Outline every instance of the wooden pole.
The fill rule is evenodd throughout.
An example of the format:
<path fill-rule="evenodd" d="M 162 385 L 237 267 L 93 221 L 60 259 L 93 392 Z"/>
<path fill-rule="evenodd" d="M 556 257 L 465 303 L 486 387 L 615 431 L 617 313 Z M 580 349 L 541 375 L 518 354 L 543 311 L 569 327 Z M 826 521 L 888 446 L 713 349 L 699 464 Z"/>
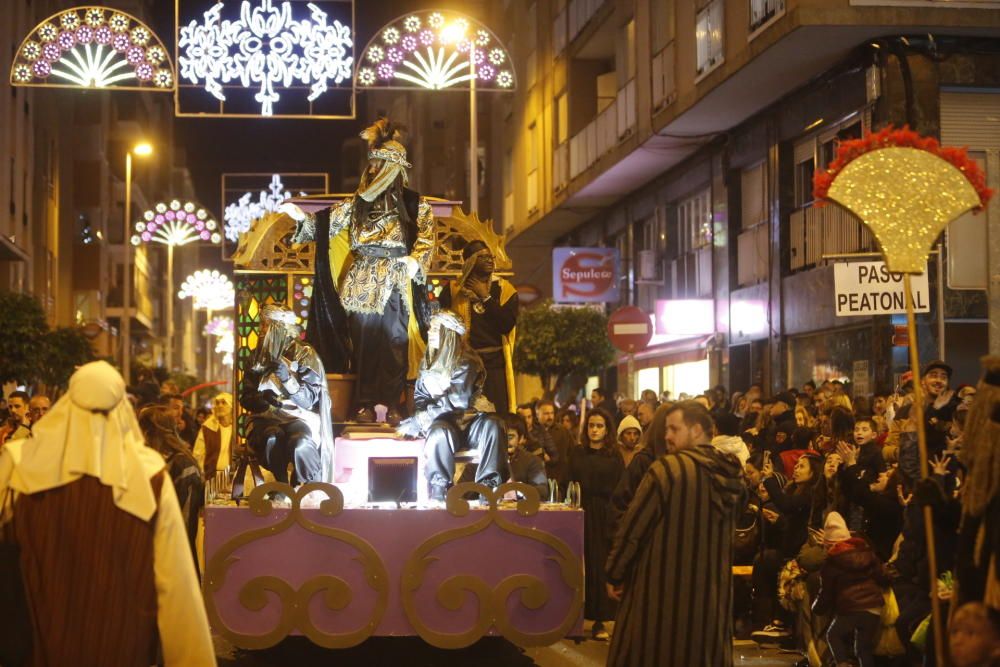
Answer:
<path fill-rule="evenodd" d="M 910 275 L 904 273 L 904 288 L 908 330 L 910 363 L 913 376 L 914 397 L 913 406 L 920 460 L 921 478 L 925 481 L 929 476 L 929 468 L 924 415 L 924 397 L 921 381 L 915 316 Z M 931 506 L 924 506 L 922 510 L 925 528 L 928 567 L 930 576 L 930 591 L 934 644 L 936 664 L 940 666 L 947 666 L 942 623 L 942 615 L 937 592 L 938 577 L 933 512 Z"/>

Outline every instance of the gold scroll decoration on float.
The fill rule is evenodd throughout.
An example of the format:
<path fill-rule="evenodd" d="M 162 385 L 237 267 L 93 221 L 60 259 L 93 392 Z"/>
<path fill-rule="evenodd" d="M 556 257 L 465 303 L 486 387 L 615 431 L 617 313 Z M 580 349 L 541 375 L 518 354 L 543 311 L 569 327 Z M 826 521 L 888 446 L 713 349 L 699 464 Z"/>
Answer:
<path fill-rule="evenodd" d="M 206 608 L 211 626 L 224 638 L 241 648 L 262 649 L 275 645 L 295 629 L 299 629 L 310 641 L 325 648 L 347 648 L 360 644 L 374 634 L 387 608 L 389 595 L 389 578 L 385 564 L 370 543 L 354 533 L 320 524 L 308 519 L 301 505 L 302 499 L 311 492 L 320 491 L 328 497 L 320 503 L 319 512 L 325 517 L 335 517 L 343 511 L 343 495 L 334 485 L 322 483 L 305 484 L 294 490 L 287 484 L 272 482 L 255 487 L 249 498 L 249 510 L 257 517 L 267 517 L 274 507 L 266 495 L 273 492 L 286 495 L 293 502 L 289 514 L 279 521 L 261 528 L 241 533 L 222 545 L 207 564 L 203 586 Z M 244 608 L 256 612 L 265 608 L 270 600 L 268 593 L 278 596 L 281 606 L 280 620 L 270 632 L 254 635 L 237 632 L 225 624 L 216 606 L 215 597 L 222 589 L 229 569 L 239 560 L 237 554 L 239 549 L 255 541 L 279 535 L 297 524 L 309 532 L 350 545 L 361 555 L 356 559 L 362 565 L 367 583 L 377 594 L 374 611 L 362 625 L 352 632 L 331 634 L 316 627 L 309 616 L 309 602 L 316 594 L 321 593 L 323 602 L 328 609 L 335 611 L 347 610 L 353 598 L 352 590 L 342 578 L 326 574 L 313 577 L 296 590 L 285 581 L 275 576 L 265 575 L 252 578 L 239 590 L 239 601 Z"/>
<path fill-rule="evenodd" d="M 472 523 L 436 534 L 424 541 L 408 558 L 401 573 L 401 594 L 405 613 L 411 625 L 424 641 L 438 648 L 457 649 L 471 645 L 495 626 L 503 637 L 520 646 L 543 646 L 552 644 L 567 635 L 579 618 L 583 606 L 584 585 L 582 561 L 563 540 L 552 534 L 507 520 L 499 508 L 499 501 L 508 491 L 516 491 L 524 497 L 517 502 L 516 509 L 518 516 L 529 517 L 538 514 L 540 500 L 537 489 L 522 483 L 506 483 L 494 490 L 480 484 L 464 483 L 453 486 L 447 494 L 446 509 L 454 517 L 465 517 L 471 510 L 463 496 L 471 492 L 481 494 L 489 503 L 481 518 Z M 492 587 L 480 577 L 468 574 L 456 574 L 444 580 L 437 589 L 435 597 L 438 603 L 453 611 L 460 610 L 469 593 L 477 599 L 478 613 L 472 626 L 464 632 L 450 633 L 434 630 L 420 615 L 415 597 L 423 583 L 427 569 L 437 559 L 432 554 L 438 547 L 474 536 L 494 525 L 514 537 L 536 541 L 550 548 L 555 554 L 548 559 L 558 564 L 562 581 L 572 592 L 572 600 L 561 623 L 549 631 L 537 633 L 524 631 L 514 627 L 508 618 L 507 599 L 518 592 L 520 605 L 531 610 L 538 610 L 550 601 L 550 593 L 546 584 L 538 576 L 522 573 L 511 575 Z"/>

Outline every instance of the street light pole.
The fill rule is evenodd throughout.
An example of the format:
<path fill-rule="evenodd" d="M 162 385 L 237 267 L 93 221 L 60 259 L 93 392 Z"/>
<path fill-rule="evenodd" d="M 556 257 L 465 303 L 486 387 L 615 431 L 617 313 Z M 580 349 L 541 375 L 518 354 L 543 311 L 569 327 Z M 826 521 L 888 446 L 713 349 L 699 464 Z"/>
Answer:
<path fill-rule="evenodd" d="M 469 169 L 470 186 L 469 190 L 470 202 L 469 207 L 470 213 L 476 213 L 478 209 L 478 154 L 477 145 L 478 141 L 476 89 L 475 40 L 470 38 L 470 48 L 469 52 L 471 77 L 469 90 L 470 126 L 470 146 Z"/>
<path fill-rule="evenodd" d="M 167 333 L 166 366 L 168 374 L 172 372 L 173 368 L 174 329 L 173 308 L 174 295 L 173 280 L 173 268 L 174 262 L 173 257 L 174 245 L 168 242 L 167 247 L 167 297 L 166 301 L 167 313 Z"/>
<path fill-rule="evenodd" d="M 212 366 L 212 335 L 207 331 L 208 327 L 212 320 L 213 313 L 212 308 L 206 308 L 206 314 L 205 337 L 205 382 L 211 382 Z"/>
<path fill-rule="evenodd" d="M 132 152 L 130 148 L 126 153 L 125 188 L 124 221 L 123 242 L 124 248 L 122 312 L 120 332 L 122 339 L 122 371 L 126 385 L 131 384 L 131 348 L 130 341 L 132 273 L 131 242 L 131 191 L 132 169 Z"/>

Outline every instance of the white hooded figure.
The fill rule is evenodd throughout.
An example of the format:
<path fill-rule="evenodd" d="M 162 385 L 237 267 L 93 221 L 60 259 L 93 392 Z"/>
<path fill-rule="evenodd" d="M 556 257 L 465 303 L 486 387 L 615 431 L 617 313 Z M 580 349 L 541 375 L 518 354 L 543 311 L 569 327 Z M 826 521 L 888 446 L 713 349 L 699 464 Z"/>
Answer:
<path fill-rule="evenodd" d="M 177 498 L 161 454 L 145 445 L 121 375 L 106 362 L 98 361 L 81 366 L 70 379 L 68 392 L 34 426 L 32 436 L 7 443 L 0 454 L 0 498 L 5 499 L 2 520 L 20 551 L 21 573 L 28 603 L 27 613 L 33 624 L 30 664 L 71 664 L 146 665 L 154 663 L 160 645 L 166 666 L 215 665 L 215 656 L 202 597 Z"/>

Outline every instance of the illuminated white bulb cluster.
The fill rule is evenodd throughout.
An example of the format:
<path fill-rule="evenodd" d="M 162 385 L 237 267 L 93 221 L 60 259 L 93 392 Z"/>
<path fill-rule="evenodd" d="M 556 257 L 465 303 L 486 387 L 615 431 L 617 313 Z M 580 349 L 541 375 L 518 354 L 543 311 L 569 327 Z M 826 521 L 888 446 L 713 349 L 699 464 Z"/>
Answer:
<path fill-rule="evenodd" d="M 216 270 L 203 269 L 194 272 L 184 280 L 178 293 L 180 299 L 193 298 L 194 308 L 200 310 L 224 310 L 233 307 L 235 302 L 235 290 L 229 277 Z"/>

